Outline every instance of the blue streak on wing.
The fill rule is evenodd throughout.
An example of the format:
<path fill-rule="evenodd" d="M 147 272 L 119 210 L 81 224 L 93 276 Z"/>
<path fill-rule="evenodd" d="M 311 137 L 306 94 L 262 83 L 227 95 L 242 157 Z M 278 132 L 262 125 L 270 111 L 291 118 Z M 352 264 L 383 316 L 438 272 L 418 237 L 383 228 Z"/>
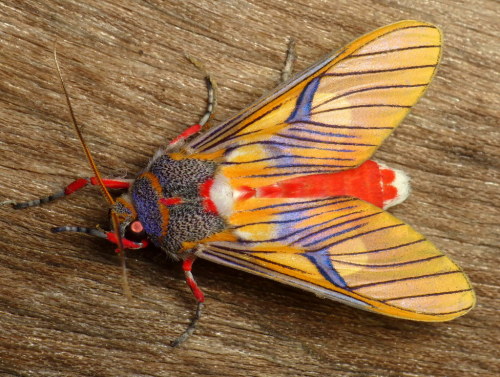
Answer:
<path fill-rule="evenodd" d="M 323 277 L 331 283 L 335 285 L 344 289 L 349 289 L 346 282 L 342 277 L 336 270 L 332 263 L 329 255 L 327 249 L 324 249 L 314 253 L 308 252 L 302 254 L 309 259 L 316 267 Z"/>
<path fill-rule="evenodd" d="M 307 85 L 298 97 L 296 106 L 294 110 L 290 116 L 286 121 L 288 123 L 310 120 L 310 117 L 312 105 L 312 100 L 320 82 L 320 78 L 316 77 Z"/>

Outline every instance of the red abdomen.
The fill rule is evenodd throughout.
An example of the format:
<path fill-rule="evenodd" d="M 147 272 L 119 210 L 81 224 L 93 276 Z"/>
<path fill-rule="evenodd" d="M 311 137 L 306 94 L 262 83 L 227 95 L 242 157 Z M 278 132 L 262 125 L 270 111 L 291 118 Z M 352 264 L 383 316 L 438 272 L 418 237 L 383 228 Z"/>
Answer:
<path fill-rule="evenodd" d="M 252 197 L 272 197 L 305 198 L 340 196 L 353 196 L 376 205 L 381 208 L 387 208 L 405 200 L 409 192 L 408 178 L 403 172 L 389 168 L 374 161 L 368 160 L 357 168 L 330 174 L 316 174 L 285 180 L 275 184 L 254 189 L 248 188 L 241 188 L 242 194 L 242 199 Z"/>

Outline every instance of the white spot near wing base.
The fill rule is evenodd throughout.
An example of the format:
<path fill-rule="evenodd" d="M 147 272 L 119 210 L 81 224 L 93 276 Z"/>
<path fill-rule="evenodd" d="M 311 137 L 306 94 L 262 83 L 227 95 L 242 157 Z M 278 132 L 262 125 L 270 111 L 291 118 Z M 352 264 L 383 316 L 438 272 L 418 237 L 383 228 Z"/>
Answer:
<path fill-rule="evenodd" d="M 234 201 L 233 192 L 231 186 L 226 177 L 219 173 L 214 178 L 214 182 L 210 190 L 209 194 L 210 198 L 215 205 L 218 213 L 222 216 L 227 218 L 232 214 Z"/>

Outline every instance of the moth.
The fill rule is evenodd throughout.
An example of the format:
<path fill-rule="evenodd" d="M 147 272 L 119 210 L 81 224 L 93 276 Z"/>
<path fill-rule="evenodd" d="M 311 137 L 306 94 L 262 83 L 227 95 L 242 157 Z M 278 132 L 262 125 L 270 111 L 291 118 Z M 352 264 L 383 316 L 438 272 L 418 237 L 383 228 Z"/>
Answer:
<path fill-rule="evenodd" d="M 140 249 L 152 243 L 174 260 L 182 261 L 187 281 L 198 303 L 196 315 L 191 325 L 173 345 L 179 344 L 191 334 L 200 315 L 204 297 L 191 272 L 194 259 L 200 258 L 288 284 L 358 308 L 394 317 L 419 321 L 448 321 L 466 313 L 475 305 L 475 296 L 470 282 L 462 270 L 421 234 L 385 210 L 405 200 L 409 192 L 408 177 L 402 172 L 370 159 L 376 150 L 404 118 L 425 91 L 435 74 L 441 56 L 442 36 L 440 30 L 431 24 L 415 21 L 402 21 L 371 32 L 322 60 L 227 121 L 205 130 L 202 122 L 190 128 L 167 146 L 159 150 L 133 181 L 102 179 L 95 167 L 95 178 L 76 180 L 61 193 L 30 202 L 16 204 L 17 209 L 40 204 L 71 193 L 89 184 L 100 185 L 110 203 L 114 229 L 110 231 L 76 227 L 59 227 L 53 231 L 79 231 L 106 238 L 124 248 Z M 106 188 L 122 189 L 127 191 L 114 201 Z"/>

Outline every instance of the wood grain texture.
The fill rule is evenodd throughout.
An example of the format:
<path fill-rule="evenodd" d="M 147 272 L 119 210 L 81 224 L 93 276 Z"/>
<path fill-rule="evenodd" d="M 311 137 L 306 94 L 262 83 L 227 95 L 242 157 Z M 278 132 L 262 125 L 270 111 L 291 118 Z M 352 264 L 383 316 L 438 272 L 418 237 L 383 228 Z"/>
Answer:
<path fill-rule="evenodd" d="M 219 83 L 218 122 L 244 107 L 277 84 L 289 37 L 297 39 L 298 69 L 303 69 L 327 53 L 376 28 L 403 19 L 417 19 L 437 24 L 445 33 L 444 59 L 431 88 L 398 130 L 379 151 L 376 158 L 407 171 L 412 176 L 413 192 L 409 200 L 391 212 L 418 228 L 463 267 L 475 285 L 479 306 L 466 316 L 449 323 L 427 324 L 387 318 L 321 299 L 285 286 L 199 260 L 193 270 L 207 297 L 207 310 L 194 337 L 179 349 L 169 349 L 168 342 L 186 327 L 195 305 L 178 266 L 154 251 L 129 253 L 128 265 L 134 298 L 130 303 L 122 296 L 119 261 L 108 243 L 78 234 L 51 235 L 50 226 L 107 224 L 107 209 L 97 190 L 90 188 L 77 195 L 43 207 L 19 211 L 0 207 L 0 376 L 492 376 L 499 372 L 499 260 L 500 150 L 498 72 L 500 50 L 497 19 L 500 7 L 496 0 L 449 1 L 301 0 L 227 1 L 93 0 L 2 1 L 0 8 L 0 199 L 28 200 L 51 193 L 77 177 L 91 174 L 70 127 L 52 56 L 53 43 L 57 37 L 60 60 L 76 114 L 89 145 L 105 175 L 117 175 L 124 169 L 134 175 L 157 148 L 200 117 L 206 104 L 203 77 L 183 58 L 186 52 L 201 59 Z"/>

